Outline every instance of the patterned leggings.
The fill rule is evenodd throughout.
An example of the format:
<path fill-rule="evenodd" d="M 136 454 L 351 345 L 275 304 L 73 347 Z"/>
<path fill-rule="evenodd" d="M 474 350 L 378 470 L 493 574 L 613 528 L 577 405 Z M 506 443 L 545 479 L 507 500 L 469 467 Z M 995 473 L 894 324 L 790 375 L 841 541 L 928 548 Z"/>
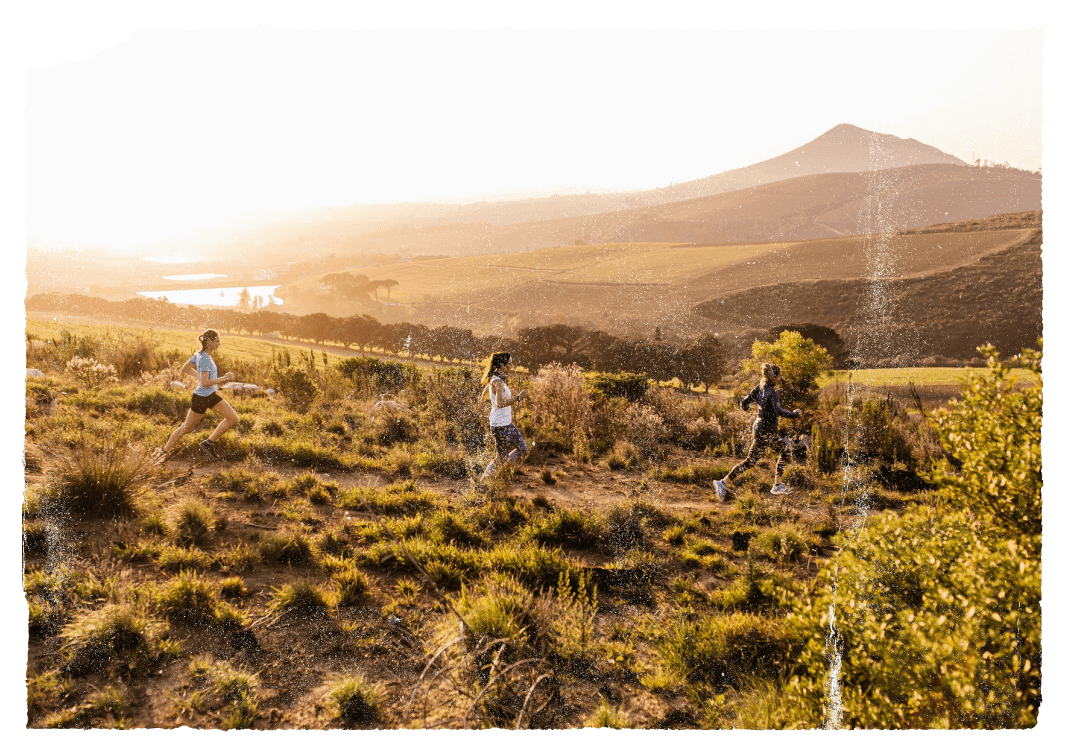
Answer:
<path fill-rule="evenodd" d="M 779 453 L 775 471 L 777 479 L 779 478 L 790 458 L 790 447 L 783 436 L 775 433 L 763 433 L 755 432 L 746 459 L 732 468 L 724 480 L 728 482 L 733 480 L 742 473 L 755 465 L 768 449 L 772 449 Z"/>
<path fill-rule="evenodd" d="M 483 475 L 486 479 L 496 471 L 500 464 L 509 462 L 516 464 L 528 451 L 527 445 L 519 430 L 512 424 L 502 427 L 491 427 L 496 447 L 496 456 L 485 470 Z"/>

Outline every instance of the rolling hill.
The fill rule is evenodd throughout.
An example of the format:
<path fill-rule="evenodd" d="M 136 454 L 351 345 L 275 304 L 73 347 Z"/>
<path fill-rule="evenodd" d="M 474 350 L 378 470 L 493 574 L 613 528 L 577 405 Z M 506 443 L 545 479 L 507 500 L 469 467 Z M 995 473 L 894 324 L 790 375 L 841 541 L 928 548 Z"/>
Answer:
<path fill-rule="evenodd" d="M 972 357 L 972 337 L 992 336 L 998 321 L 1014 317 L 1023 331 L 1031 331 L 1032 310 L 1038 318 L 1039 260 L 1039 211 L 896 234 L 874 234 L 783 243 L 700 246 L 654 243 L 610 244 L 564 247 L 517 253 L 417 261 L 353 270 L 371 277 L 401 280 L 392 292 L 393 306 L 372 313 L 382 318 L 469 327 L 478 332 L 504 333 L 526 325 L 557 321 L 646 338 L 658 327 L 668 336 L 690 338 L 703 331 L 735 334 L 794 321 L 808 321 L 838 328 L 852 346 L 875 331 L 878 348 L 865 347 L 865 358 L 874 361 L 904 352 Z M 1016 299 L 999 304 L 999 314 L 965 324 L 964 315 L 949 312 L 959 304 L 948 296 L 930 303 L 937 286 L 959 291 L 962 308 L 972 305 L 967 296 L 987 297 L 973 285 L 989 284 L 998 292 L 1016 290 Z M 311 279 L 303 293 L 292 286 L 285 290 L 286 301 L 308 301 L 296 314 L 324 310 L 338 317 L 357 313 L 323 297 Z M 911 339 L 899 342 L 898 322 L 903 320 Z"/>
<path fill-rule="evenodd" d="M 859 279 L 830 279 L 783 281 L 716 296 L 697 305 L 694 311 L 706 319 L 705 326 L 729 330 L 762 329 L 788 322 L 809 322 L 834 328 L 843 336 L 855 356 L 871 364 L 904 356 L 907 362 L 934 355 L 965 359 L 975 357 L 977 346 L 990 342 L 1005 354 L 1013 354 L 1025 347 L 1035 347 L 1042 334 L 1042 212 L 1029 212 L 949 225 L 939 224 L 914 233 L 883 240 L 889 254 L 896 244 L 917 238 L 973 243 L 968 239 L 1000 237 L 1014 228 L 1023 235 L 1006 247 L 983 246 L 988 251 L 969 263 L 908 276 L 891 273 Z M 870 254 L 882 253 L 869 245 Z"/>
<path fill-rule="evenodd" d="M 722 194 L 799 177 L 833 173 L 865 173 L 924 164 L 966 166 L 962 160 L 920 142 L 842 124 L 796 149 L 763 162 L 692 181 L 659 188 L 626 192 L 541 196 L 509 201 L 459 201 L 320 208 L 301 212 L 282 221 L 245 229 L 234 244 L 232 229 L 212 249 L 213 254 L 254 253 L 260 258 L 284 257 L 286 261 L 298 254 L 361 253 L 470 254 L 520 250 L 572 243 L 574 224 L 563 222 L 555 228 L 554 221 L 620 213 Z M 671 237 L 655 237 L 650 240 L 691 240 Z M 518 233 L 507 232 L 508 226 L 522 226 Z M 708 149 L 728 149 L 727 145 L 708 145 Z M 548 223 L 540 228 L 529 227 L 538 223 Z"/>

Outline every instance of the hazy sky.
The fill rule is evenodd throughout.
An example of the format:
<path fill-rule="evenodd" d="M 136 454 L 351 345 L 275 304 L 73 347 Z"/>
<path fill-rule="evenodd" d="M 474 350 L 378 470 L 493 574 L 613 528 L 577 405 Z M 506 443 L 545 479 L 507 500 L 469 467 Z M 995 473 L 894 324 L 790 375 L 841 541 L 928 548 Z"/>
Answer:
<path fill-rule="evenodd" d="M 804 144 L 840 122 L 920 140 L 968 161 L 975 155 L 1029 169 L 1041 167 L 1042 31 L 611 31 L 491 30 L 457 31 L 298 31 L 262 27 L 240 31 L 142 31 L 82 59 L 30 70 L 27 89 L 28 231 L 31 239 L 135 246 L 241 215 L 278 209 L 570 189 L 641 189 L 689 180 L 759 161 Z"/>

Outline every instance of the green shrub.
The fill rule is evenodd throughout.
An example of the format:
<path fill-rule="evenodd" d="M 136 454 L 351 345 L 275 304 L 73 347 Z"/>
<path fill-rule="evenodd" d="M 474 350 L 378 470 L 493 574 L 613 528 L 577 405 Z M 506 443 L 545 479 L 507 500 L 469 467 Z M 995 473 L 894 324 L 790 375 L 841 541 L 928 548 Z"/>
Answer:
<path fill-rule="evenodd" d="M 132 515 L 135 511 L 135 501 L 152 475 L 152 467 L 145 455 L 130 448 L 125 437 L 116 434 L 93 439 L 81 434 L 77 440 L 71 457 L 59 463 L 48 492 L 51 502 L 57 505 L 65 512 L 77 517 L 112 519 Z"/>
<path fill-rule="evenodd" d="M 334 572 L 332 577 L 336 587 L 336 604 L 340 606 L 351 606 L 361 603 L 370 589 L 370 579 L 363 573 L 353 566 Z"/>
<path fill-rule="evenodd" d="M 262 560 L 269 562 L 277 562 L 289 564 L 303 564 L 311 562 L 313 558 L 311 542 L 303 533 L 291 531 L 281 531 L 277 532 L 266 532 L 260 535 L 258 547 Z"/>
<path fill-rule="evenodd" d="M 791 642 L 785 626 L 781 621 L 753 614 L 729 613 L 679 622 L 661 641 L 659 651 L 662 659 L 668 668 L 691 683 L 709 683 L 714 687 L 737 687 L 752 675 L 773 675 L 781 670 Z"/>
<path fill-rule="evenodd" d="M 611 373 L 605 372 L 589 372 L 584 375 L 585 382 L 593 397 L 622 398 L 630 402 L 638 402 L 644 398 L 650 386 L 647 374 L 626 372 Z"/>
<path fill-rule="evenodd" d="M 814 481 L 810 473 L 805 467 L 797 465 L 789 465 L 782 474 L 781 481 L 790 487 L 801 490 L 807 490 L 814 488 Z"/>
<path fill-rule="evenodd" d="M 155 562 L 161 570 L 203 569 L 210 567 L 215 560 L 204 551 L 194 547 L 159 546 L 155 555 Z"/>
<path fill-rule="evenodd" d="M 1036 725 L 1041 698 L 1041 387 L 1040 354 L 1027 351 L 1021 362 L 1036 373 L 1036 385 L 1019 389 L 993 351 L 986 349 L 990 374 L 970 376 L 961 397 L 934 417 L 946 449 L 956 458 L 957 470 L 938 469 L 942 504 L 917 506 L 900 515 L 889 511 L 869 520 L 861 537 L 843 539 L 835 567 L 823 569 L 815 585 L 788 596 L 793 627 L 806 638 L 784 692 L 792 726 L 912 728 L 1027 728 Z M 824 683 L 833 674 L 845 681 Z"/>
<path fill-rule="evenodd" d="M 583 726 L 587 728 L 600 728 L 625 729 L 633 727 L 627 715 L 612 707 L 605 698 L 601 698 L 598 706 L 583 722 Z"/>
<path fill-rule="evenodd" d="M 842 454 L 843 449 L 830 430 L 823 429 L 819 423 L 813 423 L 811 438 L 811 461 L 821 474 L 831 474 L 838 468 Z"/>
<path fill-rule="evenodd" d="M 219 585 L 219 594 L 223 597 L 229 599 L 243 599 L 249 594 L 248 590 L 243 579 L 238 576 L 232 576 L 221 581 Z"/>
<path fill-rule="evenodd" d="M 281 367 L 275 366 L 270 375 L 271 381 L 275 384 L 278 391 L 293 409 L 300 412 L 306 411 L 318 393 L 318 389 L 312 377 L 303 369 L 295 367 Z"/>
<path fill-rule="evenodd" d="M 796 406 L 812 406 L 816 401 L 818 377 L 831 367 L 832 359 L 826 349 L 816 344 L 813 340 L 803 337 L 797 332 L 784 330 L 773 344 L 757 340 L 752 345 L 752 358 L 744 361 L 744 368 L 760 377 L 760 365 L 765 362 L 772 362 L 781 368 L 781 374 L 779 391 L 784 406 L 792 410 Z"/>
<path fill-rule="evenodd" d="M 419 370 L 413 365 L 367 357 L 355 357 L 341 360 L 335 368 L 346 377 L 356 382 L 364 393 L 377 392 L 397 392 L 407 387 L 416 387 L 420 382 L 421 376 Z"/>
<path fill-rule="evenodd" d="M 352 675 L 336 680 L 330 687 L 329 696 L 333 704 L 335 717 L 346 725 L 372 722 L 381 718 L 382 703 L 381 692 L 361 675 Z"/>

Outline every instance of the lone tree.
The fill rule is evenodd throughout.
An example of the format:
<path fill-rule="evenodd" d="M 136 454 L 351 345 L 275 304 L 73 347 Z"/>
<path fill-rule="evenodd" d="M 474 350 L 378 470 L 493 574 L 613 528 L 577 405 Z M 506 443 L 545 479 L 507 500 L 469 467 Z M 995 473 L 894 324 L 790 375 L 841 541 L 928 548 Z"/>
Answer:
<path fill-rule="evenodd" d="M 809 339 L 826 350 L 831 357 L 834 368 L 844 368 L 850 354 L 841 336 L 831 327 L 810 323 L 781 325 L 769 331 L 770 337 L 776 339 L 785 331 L 791 331 L 799 333 L 803 337 Z"/>
<path fill-rule="evenodd" d="M 826 349 L 795 331 L 786 330 L 781 333 L 776 341 L 772 343 L 756 340 L 752 345 L 752 358 L 744 361 L 744 368 L 753 373 L 758 373 L 761 364 L 767 362 L 775 363 L 781 370 L 780 394 L 785 405 L 794 404 L 809 407 L 816 402 L 818 377 L 830 368 L 832 360 Z"/>

